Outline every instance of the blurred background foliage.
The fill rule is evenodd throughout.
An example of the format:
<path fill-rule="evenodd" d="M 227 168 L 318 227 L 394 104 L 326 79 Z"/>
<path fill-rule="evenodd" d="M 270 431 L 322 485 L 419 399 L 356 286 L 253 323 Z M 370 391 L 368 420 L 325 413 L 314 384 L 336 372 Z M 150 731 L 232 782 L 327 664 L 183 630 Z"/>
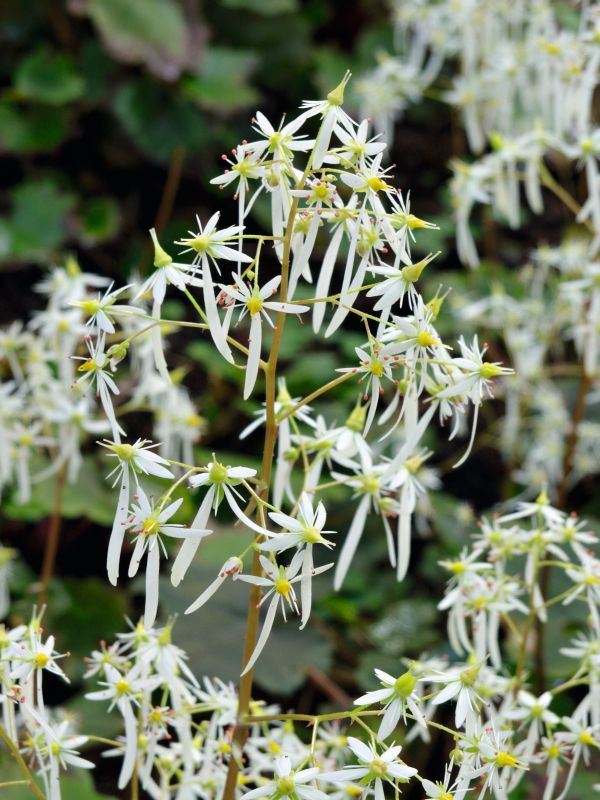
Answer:
<path fill-rule="evenodd" d="M 133 269 L 142 273 L 150 267 L 148 228 L 155 226 L 169 242 L 218 208 L 231 217 L 233 202 L 208 181 L 221 170 L 220 154 L 250 134 L 251 116 L 258 107 L 272 120 L 295 110 L 303 99 L 324 96 L 348 68 L 357 76 L 372 67 L 378 54 L 392 47 L 387 5 L 377 0 L 109 0 L 2 0 L 0 7 L 0 268 L 2 275 L 0 324 L 26 317 L 42 303 L 31 288 L 45 270 L 73 254 L 84 268 L 124 281 Z M 445 627 L 436 607 L 443 581 L 437 561 L 460 550 L 476 510 L 486 509 L 507 490 L 500 456 L 483 446 L 461 470 L 444 475 L 444 490 L 432 493 L 433 521 L 418 543 L 410 577 L 399 587 L 390 569 L 380 569 L 386 558 L 379 530 L 361 550 L 342 593 L 333 595 L 328 580 L 317 581 L 317 615 L 301 636 L 293 625 L 277 630 L 257 667 L 258 692 L 303 711 L 333 703 L 345 703 L 360 690 L 373 687 L 373 665 L 396 672 L 399 658 L 416 657 L 424 650 L 440 652 Z M 82 717 L 81 729 L 113 736 L 113 720 L 82 697 L 83 656 L 124 627 L 123 614 L 137 617 L 136 583 L 112 588 L 104 578 L 105 549 L 116 497 L 105 479 L 106 464 L 93 452 L 78 484 L 65 489 L 61 544 L 45 627 L 57 635 L 59 649 L 72 651 L 66 668 L 74 681 L 69 688 L 56 683 L 54 699 Z M 425 100 L 412 108 L 397 129 L 393 150 L 399 187 L 410 190 L 416 213 L 441 225 L 422 239 L 427 251 L 444 250 L 439 269 L 457 269 L 445 182 L 449 158 L 464 153 L 463 137 L 448 107 Z M 228 462 L 256 464 L 261 434 L 240 444 L 236 436 L 253 409 L 241 403 L 240 373 L 215 356 L 208 340 L 175 335 L 172 360 L 197 399 L 208 429 L 196 455 L 200 464 L 214 448 Z M 237 584 L 205 613 L 178 619 L 174 640 L 188 650 L 194 672 L 235 680 L 239 672 L 246 592 Z M 29 616 L 55 496 L 55 476 L 35 485 L 32 501 L 21 507 L 9 496 L 3 499 L 0 537 L 23 554 L 13 573 L 12 623 Z M 291 393 L 302 396 L 330 378 L 334 367 L 352 358 L 363 333 L 348 331 L 320 346 L 315 357 L 298 359 L 313 336 L 308 326 L 290 323 L 282 352 Z M 166 579 L 161 590 L 163 618 L 182 611 L 235 547 L 230 543 L 244 535 L 232 523 L 203 545 L 202 557 L 182 587 L 175 592 Z M 344 532 L 351 517 L 351 508 L 332 492 L 333 528 Z M 87 776 L 72 788 L 72 798 L 98 797 Z M 96 774 L 99 790 L 115 789 L 110 765 Z M 253 210 L 255 226 L 268 222 L 268 209 L 258 201 Z M 171 319 L 186 312 L 176 298 L 164 306 Z M 529 233 L 511 233 L 517 260 Z M 334 398 L 320 407 L 332 419 L 342 413 Z M 571 632 L 570 610 L 551 645 Z M 195 500 L 187 496 L 180 517 L 189 520 Z M 545 224 L 549 237 L 556 221 L 551 203 Z M 455 455 L 455 446 L 441 445 L 442 461 Z M 491 277 L 485 262 L 477 278 L 484 286 Z M 438 273 L 429 286 L 433 295 L 440 281 Z"/>

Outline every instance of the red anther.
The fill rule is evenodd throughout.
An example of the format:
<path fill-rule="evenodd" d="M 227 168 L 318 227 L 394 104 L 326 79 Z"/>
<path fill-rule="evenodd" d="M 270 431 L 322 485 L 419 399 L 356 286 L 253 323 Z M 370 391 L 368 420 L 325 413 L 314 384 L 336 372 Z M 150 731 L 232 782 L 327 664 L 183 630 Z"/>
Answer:
<path fill-rule="evenodd" d="M 366 392 L 363 397 L 363 400 L 366 401 L 368 400 L 368 395 Z"/>
<path fill-rule="evenodd" d="M 234 194 L 233 199 L 235 201 L 239 200 L 238 199 L 238 194 L 236 194 L 238 193 Z"/>
<path fill-rule="evenodd" d="M 233 148 L 232 147 L 231 152 L 234 155 L 236 155 L 236 150 L 237 149 Z"/>
<path fill-rule="evenodd" d="M 227 161 L 228 157 L 226 154 L 222 154 L 221 157 L 221 159 Z"/>
<path fill-rule="evenodd" d="M 243 143 L 244 145 L 248 143 L 247 140 L 248 139 L 243 139 L 242 141 L 242 145 Z"/>
<path fill-rule="evenodd" d="M 361 377 L 358 381 L 359 386 L 361 384 L 362 384 L 364 379 Z"/>
<path fill-rule="evenodd" d="M 379 392 L 380 396 L 383 396 L 384 392 L 384 389 L 381 387 L 380 386 Z"/>
<path fill-rule="evenodd" d="M 393 380 L 393 384 L 396 386 L 398 386 L 398 382 L 399 384 L 398 380 Z"/>

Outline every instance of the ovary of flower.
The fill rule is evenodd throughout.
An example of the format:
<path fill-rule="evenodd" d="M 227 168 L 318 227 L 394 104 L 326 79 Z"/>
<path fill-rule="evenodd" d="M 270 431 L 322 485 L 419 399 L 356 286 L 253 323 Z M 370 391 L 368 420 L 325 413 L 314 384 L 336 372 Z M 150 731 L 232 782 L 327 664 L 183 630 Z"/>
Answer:
<path fill-rule="evenodd" d="M 389 737 L 396 727 L 401 716 L 406 720 L 407 709 L 416 721 L 425 728 L 426 721 L 418 705 L 419 697 L 415 690 L 417 680 L 409 670 L 396 678 L 379 669 L 375 669 L 375 673 L 384 688 L 368 692 L 355 700 L 354 704 L 360 706 L 383 703 L 384 711 L 378 733 L 378 739 L 382 741 Z"/>
<path fill-rule="evenodd" d="M 350 781 L 360 781 L 360 785 L 369 786 L 373 784 L 375 800 L 384 800 L 384 781 L 389 784 L 395 789 L 399 782 L 405 782 L 417 774 L 417 769 L 407 766 L 399 757 L 402 747 L 393 745 L 380 753 L 375 747 L 367 745 L 354 737 L 348 737 L 348 744 L 350 749 L 358 759 L 359 765 L 348 765 L 337 771 L 322 773 L 319 777 L 320 781 L 335 783 Z"/>
<path fill-rule="evenodd" d="M 135 479 L 136 486 L 139 486 L 138 479 L 138 473 L 155 476 L 161 478 L 173 479 L 173 475 L 166 460 L 153 451 L 154 445 L 147 440 L 138 438 L 133 444 L 106 441 L 99 443 L 108 450 L 108 456 L 119 459 L 117 465 L 111 472 L 108 477 L 116 476 L 113 485 L 119 482 L 120 486 L 116 512 L 113 524 L 107 552 L 107 571 L 110 582 L 115 586 L 118 580 L 120 555 L 124 538 L 126 521 L 130 498 L 131 476 Z"/>
<path fill-rule="evenodd" d="M 302 554 L 301 571 L 301 602 L 302 612 L 301 629 L 305 626 L 310 616 L 312 597 L 312 577 L 314 573 L 313 546 L 320 544 L 330 549 L 335 545 L 323 537 L 323 533 L 331 534 L 335 531 L 323 531 L 326 520 L 326 513 L 324 505 L 320 502 L 315 510 L 308 494 L 304 493 L 299 497 L 297 518 L 278 512 L 270 512 L 268 517 L 285 531 L 278 534 L 270 533 L 267 541 L 260 544 L 260 548 L 266 552 L 279 553 L 293 547 L 298 548 L 298 552 Z"/>
<path fill-rule="evenodd" d="M 302 575 L 298 575 L 304 559 L 302 551 L 298 551 L 294 556 L 288 567 L 279 566 L 270 561 L 264 556 L 259 557 L 264 576 L 240 575 L 238 579 L 264 588 L 266 592 L 259 602 L 259 606 L 271 597 L 261 632 L 259 636 L 254 650 L 243 670 L 242 675 L 246 674 L 252 668 L 265 646 L 272 628 L 278 607 L 281 607 L 282 615 L 286 621 L 286 603 L 295 614 L 300 614 L 296 596 L 293 585 L 302 579 Z M 328 564 L 312 570 L 312 576 L 319 574 L 330 568 L 333 564 Z"/>
<path fill-rule="evenodd" d="M 412 263 L 408 256 L 400 250 L 393 266 L 385 265 L 375 265 L 370 268 L 372 273 L 384 276 L 384 280 L 372 287 L 366 294 L 370 297 L 380 297 L 374 306 L 374 311 L 381 311 L 390 308 L 397 303 L 402 306 L 405 294 L 408 298 L 408 304 L 411 309 L 415 307 L 419 295 L 414 286 L 419 279 L 425 267 L 442 252 L 430 253 L 418 262 Z M 399 261 L 403 262 L 405 266 L 400 266 Z"/>
<path fill-rule="evenodd" d="M 147 553 L 146 576 L 146 591 L 144 620 L 146 628 L 151 628 L 155 620 L 158 607 L 160 557 L 160 548 L 167 555 L 161 536 L 165 535 L 183 540 L 192 539 L 198 541 L 213 532 L 203 528 L 185 528 L 178 524 L 165 524 L 176 512 L 183 501 L 183 497 L 171 503 L 165 507 L 153 505 L 142 489 L 138 488 L 135 498 L 137 502 L 133 504 L 132 512 L 127 524 L 128 530 L 135 535 L 135 544 L 132 554 L 128 573 L 130 578 L 136 575 L 143 555 Z"/>
<path fill-rule="evenodd" d="M 147 280 L 143 282 L 136 295 L 136 300 L 151 290 L 155 305 L 159 310 L 164 300 L 167 286 L 171 283 L 183 292 L 191 276 L 189 265 L 174 262 L 172 257 L 163 249 L 159 242 L 154 227 L 150 232 L 154 247 L 154 271 Z"/>
<path fill-rule="evenodd" d="M 303 111 L 298 119 L 305 120 L 315 115 L 321 115 L 321 122 L 312 156 L 312 167 L 317 170 L 322 164 L 330 146 L 331 136 L 337 124 L 342 125 L 350 132 L 354 132 L 354 122 L 342 108 L 345 87 L 351 76 L 351 72 L 346 72 L 340 84 L 328 94 L 326 99 L 322 101 L 305 101 L 302 105 Z"/>
<path fill-rule="evenodd" d="M 281 800 L 285 798 L 289 800 L 327 800 L 327 795 L 313 786 L 307 785 L 318 777 L 320 770 L 316 767 L 296 771 L 292 771 L 292 763 L 289 756 L 284 755 L 275 759 L 274 777 L 257 788 L 243 794 L 241 800 L 258 800 L 258 798 L 271 798 L 271 800 Z"/>
<path fill-rule="evenodd" d="M 233 274 L 233 286 L 220 285 L 230 312 L 236 308 L 240 308 L 239 321 L 248 313 L 251 319 L 250 326 L 248 355 L 244 387 L 244 399 L 248 398 L 253 390 L 257 375 L 260 362 L 262 335 L 262 322 L 264 318 L 270 326 L 275 327 L 267 312 L 300 314 L 309 310 L 308 306 L 273 301 L 269 299 L 277 290 L 281 281 L 281 276 L 277 276 L 269 281 L 260 289 L 256 283 L 251 287 L 244 281 L 240 275 Z"/>

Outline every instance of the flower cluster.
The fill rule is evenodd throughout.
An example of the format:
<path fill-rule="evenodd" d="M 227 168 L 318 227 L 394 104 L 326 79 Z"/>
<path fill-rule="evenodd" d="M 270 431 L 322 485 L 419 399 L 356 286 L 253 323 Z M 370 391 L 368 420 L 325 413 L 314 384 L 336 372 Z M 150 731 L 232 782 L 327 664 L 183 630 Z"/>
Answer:
<path fill-rule="evenodd" d="M 578 211 L 578 221 L 588 223 L 593 235 L 591 250 L 594 255 L 600 244 L 600 183 L 598 169 L 600 137 L 593 115 L 593 99 L 598 80 L 598 41 L 600 18 L 596 5 L 583 4 L 581 15 L 562 17 L 556 4 L 548 1 L 529 0 L 518 5 L 496 0 L 430 2 L 407 4 L 400 1 L 393 3 L 398 53 L 382 56 L 380 65 L 360 82 L 364 113 L 373 117 L 377 129 L 390 139 L 393 123 L 408 105 L 430 94 L 460 110 L 470 151 L 478 158 L 471 161 L 455 160 L 451 190 L 455 213 L 458 252 L 464 263 L 475 266 L 480 262 L 468 222 L 476 204 L 490 204 L 512 229 L 521 225 L 521 183 L 528 207 L 538 215 L 544 209 L 541 186 L 557 187 L 543 160 L 547 158 L 561 166 L 575 165 L 586 172 L 587 198 Z M 432 88 L 446 63 L 456 65 L 449 90 Z"/>
<path fill-rule="evenodd" d="M 2 710 L 2 730 L 4 743 L 8 745 L 13 755 L 21 758 L 21 754 L 35 766 L 44 788 L 44 795 L 36 795 L 51 800 L 61 800 L 60 773 L 71 767 L 86 769 L 94 768 L 94 763 L 80 756 L 79 751 L 87 745 L 88 737 L 70 733 L 71 721 L 53 709 L 49 709 L 44 703 L 44 683 L 46 675 L 50 673 L 69 682 L 58 661 L 66 655 L 56 652 L 54 636 L 45 637 L 41 624 L 41 614 L 34 612 L 30 622 L 10 629 L 0 626 L 0 702 Z"/>

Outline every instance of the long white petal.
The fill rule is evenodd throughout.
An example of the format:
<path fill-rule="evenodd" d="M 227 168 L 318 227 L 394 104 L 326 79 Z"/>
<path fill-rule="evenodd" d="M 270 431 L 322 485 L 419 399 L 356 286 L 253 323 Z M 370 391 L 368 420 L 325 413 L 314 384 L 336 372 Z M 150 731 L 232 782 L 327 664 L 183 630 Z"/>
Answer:
<path fill-rule="evenodd" d="M 243 395 L 245 400 L 249 397 L 253 390 L 258 372 L 261 350 L 262 328 L 260 314 L 258 313 L 252 317 L 250 329 L 250 336 L 248 358 L 247 362 Z"/>
<path fill-rule="evenodd" d="M 369 495 L 364 495 L 357 508 L 349 530 L 343 545 L 336 568 L 334 580 L 334 589 L 339 590 L 345 577 L 363 532 L 366 519 L 370 503 L 370 499 Z"/>
<path fill-rule="evenodd" d="M 273 625 L 277 609 L 279 603 L 280 595 L 275 593 L 270 602 L 260 635 L 253 652 L 246 666 L 241 674 L 242 676 L 251 670 L 263 649 L 267 641 Z"/>
<path fill-rule="evenodd" d="M 118 782 L 118 788 L 123 789 L 129 782 L 133 773 L 135 766 L 137 754 L 137 744 L 138 736 L 136 719 L 130 704 L 127 700 L 120 700 L 117 705 L 124 719 L 125 727 L 125 752 Z"/>
<path fill-rule="evenodd" d="M 225 359 L 231 363 L 235 362 L 223 331 L 216 304 L 212 278 L 208 258 L 204 257 L 202 262 L 203 276 L 202 284 L 205 312 L 207 317 L 210 334 L 218 350 Z"/>
<path fill-rule="evenodd" d="M 156 541 L 153 547 L 149 548 L 147 556 L 146 575 L 145 586 L 146 590 L 144 620 L 145 629 L 151 629 L 155 621 L 158 607 L 159 583 L 160 555 L 159 542 Z"/>
<path fill-rule="evenodd" d="M 122 471 L 118 502 L 108 547 L 107 556 L 107 571 L 109 580 L 112 585 L 116 585 L 119 574 L 119 564 L 121 551 L 125 533 L 125 524 L 127 515 L 129 500 L 129 469 L 127 465 L 123 465 Z"/>
<path fill-rule="evenodd" d="M 171 582 L 173 586 L 178 586 L 181 581 L 184 577 L 192 561 L 200 543 L 200 539 L 186 539 L 183 543 L 173 563 L 171 574 Z M 214 492 L 214 486 L 212 486 L 206 494 L 191 525 L 192 528 L 204 528 L 208 520 Z"/>

